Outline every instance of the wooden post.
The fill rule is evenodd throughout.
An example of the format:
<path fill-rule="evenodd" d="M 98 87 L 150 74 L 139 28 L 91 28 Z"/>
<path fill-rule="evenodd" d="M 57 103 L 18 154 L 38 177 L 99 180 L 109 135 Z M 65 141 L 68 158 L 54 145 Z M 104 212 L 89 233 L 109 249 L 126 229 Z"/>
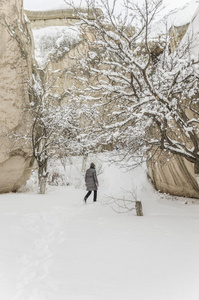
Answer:
<path fill-rule="evenodd" d="M 135 201 L 135 205 L 136 213 L 137 216 L 143 216 L 142 204 L 141 201 Z"/>

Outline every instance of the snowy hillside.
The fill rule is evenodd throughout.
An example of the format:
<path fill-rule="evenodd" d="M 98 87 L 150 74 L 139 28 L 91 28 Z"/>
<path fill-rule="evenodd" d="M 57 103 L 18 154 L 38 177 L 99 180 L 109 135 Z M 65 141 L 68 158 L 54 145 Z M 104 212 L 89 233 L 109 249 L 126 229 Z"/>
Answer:
<path fill-rule="evenodd" d="M 85 192 L 81 158 L 73 158 L 61 166 L 53 168 L 68 180 L 68 186 L 49 186 L 47 195 L 37 195 L 34 186 L 34 176 L 24 188 L 25 193 L 5 194 L 0 196 L 0 234 L 1 238 L 0 257 L 0 299 L 5 300 L 130 300 L 198 300 L 199 294 L 198 282 L 199 274 L 199 237 L 198 233 L 199 225 L 199 201 L 192 199 L 179 199 L 156 193 L 148 181 L 144 169 L 140 168 L 127 172 L 122 171 L 118 166 L 104 162 L 104 156 L 89 156 L 88 163 L 95 161 L 100 185 L 97 203 L 92 203 L 91 197 L 86 205 L 82 202 Z M 124 214 L 115 213 L 109 206 L 105 205 L 107 199 L 106 195 L 110 195 L 129 198 L 128 190 L 137 189 L 137 194 L 143 205 L 144 217 L 136 217 L 134 211 Z"/>
<path fill-rule="evenodd" d="M 58 59 L 62 57 L 75 45 L 81 41 L 81 37 L 80 32 L 78 25 L 73 26 L 51 26 L 43 28 L 37 29 L 33 29 L 33 34 L 35 46 L 35 57 L 40 67 L 44 68 L 50 59 L 51 58 Z M 165 34 L 172 25 L 181 26 L 190 23 L 195 13 L 198 8 L 199 4 L 198 0 L 193 0 L 179 8 L 177 8 L 171 11 L 163 18 L 153 25 L 151 29 L 151 39 L 155 38 L 160 35 Z M 69 6 L 63 5 L 52 8 L 56 10 L 67 8 Z M 159 14 L 163 16 L 164 10 Z"/>
<path fill-rule="evenodd" d="M 173 10 L 167 15 L 168 21 L 168 27 L 170 27 L 174 25 L 177 26 L 182 26 L 190 22 L 197 9 L 199 5 L 199 1 L 197 0 L 192 0 L 183 5 L 179 8 L 177 8 Z"/>
<path fill-rule="evenodd" d="M 197 0 L 191 0 L 191 1 L 186 3 L 186 4 L 181 6 L 180 8 L 176 8 L 172 10 L 168 13 L 156 23 L 153 25 L 152 32 L 152 36 L 156 36 L 164 34 L 173 26 L 182 26 L 187 24 L 190 23 L 195 13 L 199 6 L 199 1 Z M 164 10 L 159 13 L 159 15 L 164 15 Z"/>
<path fill-rule="evenodd" d="M 190 52 L 192 56 L 192 60 L 193 59 L 196 61 L 198 61 L 199 55 L 199 6 L 198 8 L 193 16 L 188 29 L 181 43 L 181 47 L 184 48 L 186 47 L 187 43 L 190 44 Z M 196 68 L 198 68 L 198 64 L 197 63 Z"/>
<path fill-rule="evenodd" d="M 50 59 L 50 58 L 59 59 L 65 55 L 73 46 L 80 42 L 81 38 L 79 28 L 78 26 L 50 26 L 43 28 L 37 29 L 33 29 L 33 34 L 35 46 L 35 57 L 40 67 L 44 68 Z"/>

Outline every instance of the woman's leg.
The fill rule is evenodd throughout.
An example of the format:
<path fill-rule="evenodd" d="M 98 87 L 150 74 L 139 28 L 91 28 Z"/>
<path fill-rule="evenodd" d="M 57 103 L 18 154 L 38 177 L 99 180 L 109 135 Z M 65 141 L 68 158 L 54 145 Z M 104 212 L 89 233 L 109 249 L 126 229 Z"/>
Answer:
<path fill-rule="evenodd" d="M 86 203 L 87 198 L 90 196 L 91 192 L 92 191 L 88 191 L 88 192 L 84 198 L 84 199 Z"/>
<path fill-rule="evenodd" d="M 97 190 L 94 190 L 94 194 L 93 201 L 96 202 L 97 200 Z"/>

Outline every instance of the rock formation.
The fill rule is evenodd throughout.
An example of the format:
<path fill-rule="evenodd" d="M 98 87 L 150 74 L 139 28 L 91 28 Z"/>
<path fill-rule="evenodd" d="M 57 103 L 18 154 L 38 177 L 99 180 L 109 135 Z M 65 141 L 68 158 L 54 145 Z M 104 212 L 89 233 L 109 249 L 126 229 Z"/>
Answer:
<path fill-rule="evenodd" d="M 147 165 L 150 178 L 151 178 L 152 183 L 157 190 L 163 193 L 167 193 L 173 195 L 194 198 L 199 198 L 199 188 L 194 171 L 194 164 L 187 161 L 181 157 L 176 155 L 170 155 L 167 153 L 162 153 L 162 155 L 157 155 L 149 161 Z"/>
<path fill-rule="evenodd" d="M 195 174 L 194 173 L 194 165 L 186 161 L 182 157 L 168 155 L 168 153 L 161 153 L 161 155 L 157 155 L 155 158 L 150 160 L 148 164 L 149 175 L 150 175 L 152 182 L 157 190 L 174 195 L 199 198 L 199 189 Z M 35 31 L 34 35 L 37 39 L 37 33 L 41 37 L 39 30 L 50 28 L 49 26 L 63 26 L 72 28 L 78 21 L 77 16 L 70 10 L 54 10 L 56 11 L 36 12 L 25 11 L 31 22 L 32 27 Z M 77 57 L 82 50 L 82 43 L 77 39 L 77 43 L 74 43 L 72 47 L 61 56 L 60 59 L 53 59 L 53 56 L 49 59 L 48 64 L 52 70 L 61 69 L 66 69 L 71 70 L 76 67 L 74 60 L 71 60 L 71 57 Z M 178 28 L 175 26 L 175 37 L 171 46 L 172 52 L 178 41 L 182 39 L 188 27 L 188 23 Z M 58 85 L 66 88 L 74 84 L 70 75 L 65 74 Z M 40 51 L 40 58 L 42 58 L 40 49 L 41 43 L 36 42 L 36 47 L 37 45 L 36 51 Z M 173 28 L 170 32 L 171 36 L 173 33 Z M 55 44 L 58 43 L 56 39 Z"/>
<path fill-rule="evenodd" d="M 2 0 L 0 3 L 0 35 L 1 39 L 0 46 L 0 99 L 1 103 L 0 108 L 0 134 L 1 138 L 0 143 L 0 193 L 16 191 L 26 182 L 30 175 L 30 170 L 29 166 L 31 158 L 31 150 L 30 143 L 26 143 L 20 138 L 25 131 L 26 125 L 29 120 L 28 114 L 25 110 L 25 106 L 29 102 L 29 98 L 27 90 L 27 81 L 31 78 L 32 70 L 32 51 L 31 40 L 26 22 L 24 18 L 23 7 L 23 0 Z"/>
<path fill-rule="evenodd" d="M 152 182 L 157 190 L 174 195 L 188 197 L 199 198 L 199 187 L 197 178 L 199 171 L 197 166 L 179 156 L 169 154 L 166 152 L 162 152 L 160 156 L 160 152 L 148 162 L 148 166 L 149 174 L 151 178 Z M 173 25 L 170 29 L 170 44 L 171 52 L 175 51 L 177 47 L 185 47 L 184 44 L 185 43 L 193 38 L 190 49 L 190 55 L 198 57 L 199 53 L 199 32 L 198 28 L 199 18 L 199 8 L 198 8 L 192 18 L 190 24 L 186 24 L 179 27 Z M 191 117 L 198 119 L 198 113 L 197 115 Z"/>

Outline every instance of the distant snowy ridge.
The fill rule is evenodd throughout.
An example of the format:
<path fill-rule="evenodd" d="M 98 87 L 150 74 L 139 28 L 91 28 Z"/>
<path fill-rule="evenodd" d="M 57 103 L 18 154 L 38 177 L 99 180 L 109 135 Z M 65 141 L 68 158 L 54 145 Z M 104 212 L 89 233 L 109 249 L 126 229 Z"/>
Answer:
<path fill-rule="evenodd" d="M 43 28 L 37 29 L 33 29 L 33 33 L 35 46 L 35 56 L 36 60 L 41 68 L 44 68 L 50 59 L 54 58 L 58 59 L 64 56 L 70 49 L 81 41 L 81 37 L 79 28 L 76 24 L 75 26 L 51 26 Z"/>
<path fill-rule="evenodd" d="M 176 9 L 171 11 L 168 15 L 168 24 L 170 27 L 174 25 L 175 26 L 182 26 L 189 23 L 191 20 L 197 9 L 199 5 L 199 1 L 197 0 L 192 0 L 180 8 L 176 8 Z"/>
<path fill-rule="evenodd" d="M 43 11 L 47 12 L 51 11 L 64 10 L 73 9 L 69 4 L 68 6 L 65 2 L 65 4 L 62 4 L 54 6 L 47 8 L 32 9 L 28 9 L 26 10 L 31 11 L 40 12 L 38 11 L 45 12 Z M 83 4 L 79 5 L 75 5 L 75 9 L 76 8 L 78 9 L 79 7 L 82 11 L 82 9 L 87 9 L 87 8 L 86 4 L 82 5 Z"/>
<path fill-rule="evenodd" d="M 81 41 L 81 36 L 80 31 L 78 25 L 72 26 L 52 26 L 44 28 L 38 29 L 33 29 L 33 33 L 35 45 L 35 56 L 38 63 L 41 68 L 45 67 L 50 59 L 59 59 L 65 55 L 70 49 Z M 199 7 L 199 0 L 193 0 L 188 3 L 180 8 L 173 10 L 158 22 L 152 26 L 151 31 L 150 38 L 155 40 L 158 36 L 163 35 L 173 26 L 182 26 L 188 24 L 192 21 L 194 15 L 197 16 L 196 12 Z M 44 11 L 46 11 L 67 9 L 69 7 L 66 5 L 62 5 L 49 9 Z M 194 31 L 195 33 L 198 26 L 194 25 Z M 194 24 L 198 23 L 195 20 Z"/>
<path fill-rule="evenodd" d="M 151 30 L 151 36 L 156 37 L 160 35 L 165 34 L 172 26 L 176 26 L 176 27 L 185 25 L 190 23 L 195 13 L 199 6 L 199 0 L 192 0 L 181 7 L 175 9 L 171 11 L 160 20 L 156 23 L 153 26 Z"/>
<path fill-rule="evenodd" d="M 190 42 L 190 49 L 191 59 L 198 61 L 199 57 L 199 5 L 198 8 L 195 12 L 195 14 L 194 14 L 187 31 L 181 43 L 181 47 L 182 47 L 186 46 L 187 42 L 191 41 Z M 196 64 L 196 68 L 198 68 L 198 64 Z"/>

